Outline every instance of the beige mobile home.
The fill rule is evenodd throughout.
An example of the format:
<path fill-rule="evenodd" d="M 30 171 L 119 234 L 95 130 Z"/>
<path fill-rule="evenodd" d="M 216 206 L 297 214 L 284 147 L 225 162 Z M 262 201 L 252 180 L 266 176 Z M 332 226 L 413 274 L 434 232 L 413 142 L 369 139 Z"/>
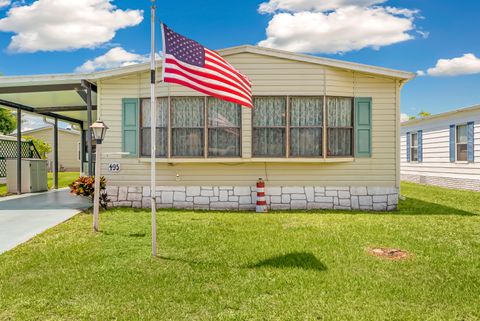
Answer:
<path fill-rule="evenodd" d="M 79 131 L 67 129 L 58 129 L 59 151 L 59 168 L 64 171 L 79 172 L 80 170 L 80 151 L 81 146 L 80 144 L 81 136 Z M 24 131 L 23 130 L 22 135 L 34 137 L 47 143 L 51 146 L 53 146 L 53 137 L 54 135 L 52 126 L 45 126 L 40 128 Z M 53 151 L 47 154 L 48 166 L 50 172 L 53 165 Z"/>
<path fill-rule="evenodd" d="M 250 109 L 205 96 L 181 86 L 159 83 L 157 87 L 157 202 L 159 207 L 206 209 L 253 209 L 255 205 L 255 184 L 260 177 L 266 182 L 267 202 L 272 209 L 307 209 L 326 208 L 380 210 L 394 210 L 397 205 L 400 179 L 400 92 L 403 84 L 413 77 L 412 73 L 252 46 L 242 46 L 218 51 L 222 56 L 252 81 L 255 107 Z M 96 116 L 110 126 L 101 151 L 101 169 L 108 181 L 108 191 L 112 204 L 116 206 L 150 207 L 150 164 L 149 65 L 145 64 L 87 74 L 50 76 L 49 82 L 79 83 L 82 79 L 95 85 Z M 10 79 L 10 82 L 35 81 L 39 84 L 48 80 L 39 76 L 35 78 Z M 159 80 L 162 66 L 159 62 L 157 71 Z"/>

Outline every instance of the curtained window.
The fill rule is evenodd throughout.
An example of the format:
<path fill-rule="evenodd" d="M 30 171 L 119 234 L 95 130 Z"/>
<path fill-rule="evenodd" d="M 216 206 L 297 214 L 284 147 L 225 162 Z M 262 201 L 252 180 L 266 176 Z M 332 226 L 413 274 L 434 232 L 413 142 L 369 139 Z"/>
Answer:
<path fill-rule="evenodd" d="M 156 157 L 167 157 L 167 152 L 168 120 L 168 98 L 157 98 L 156 101 L 156 127 Z M 142 99 L 141 106 L 141 129 L 140 127 L 141 137 L 141 156 L 151 156 L 151 114 L 150 99 Z"/>
<path fill-rule="evenodd" d="M 327 156 L 353 156 L 353 151 L 352 143 L 353 139 L 353 98 L 333 97 L 327 97 Z"/>
<path fill-rule="evenodd" d="M 281 157 L 286 155 L 286 98 L 284 97 L 254 97 L 253 120 L 253 156 L 260 157 Z"/>
<path fill-rule="evenodd" d="M 176 97 L 171 99 L 172 145 L 172 157 L 204 157 L 204 130 L 205 126 L 204 99 L 203 97 Z"/>
<path fill-rule="evenodd" d="M 322 141 L 323 107 L 323 97 L 290 97 L 290 156 L 297 157 L 309 157 L 322 156 Z"/>
<path fill-rule="evenodd" d="M 241 154 L 240 140 L 241 134 L 241 106 L 236 104 L 211 97 L 208 97 L 207 101 L 208 121 L 208 156 L 219 157 L 239 157 Z"/>

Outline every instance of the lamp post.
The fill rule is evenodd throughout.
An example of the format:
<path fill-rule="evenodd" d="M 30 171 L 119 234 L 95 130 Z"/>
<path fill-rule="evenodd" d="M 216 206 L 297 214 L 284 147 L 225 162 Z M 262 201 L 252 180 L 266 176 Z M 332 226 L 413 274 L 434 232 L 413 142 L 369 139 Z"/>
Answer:
<path fill-rule="evenodd" d="M 95 169 L 94 192 L 94 199 L 93 222 L 93 230 L 98 233 L 99 209 L 100 187 L 100 178 L 101 180 L 100 171 L 101 167 L 100 160 L 101 149 L 101 145 L 104 139 L 108 128 L 103 121 L 98 120 L 90 126 L 92 130 L 94 138 L 96 141 L 96 152 Z"/>

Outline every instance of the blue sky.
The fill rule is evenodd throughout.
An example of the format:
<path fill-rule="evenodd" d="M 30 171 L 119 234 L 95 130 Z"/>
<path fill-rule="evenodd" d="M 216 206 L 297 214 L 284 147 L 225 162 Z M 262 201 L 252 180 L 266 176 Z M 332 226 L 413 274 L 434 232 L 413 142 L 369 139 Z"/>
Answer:
<path fill-rule="evenodd" d="M 246 44 L 263 44 L 278 48 L 312 53 L 316 55 L 415 72 L 420 70 L 426 73 L 405 86 L 402 93 L 402 112 L 411 115 L 423 110 L 436 113 L 480 103 L 480 44 L 478 40 L 480 1 L 418 0 L 275 0 L 254 1 L 194 0 L 173 1 L 157 0 L 159 20 L 165 21 L 171 28 L 213 49 Z M 102 68 L 143 61 L 149 50 L 149 0 L 34 0 L 11 1 L 0 0 L 0 72 L 6 75 L 15 75 L 45 73 L 61 73 Z"/>

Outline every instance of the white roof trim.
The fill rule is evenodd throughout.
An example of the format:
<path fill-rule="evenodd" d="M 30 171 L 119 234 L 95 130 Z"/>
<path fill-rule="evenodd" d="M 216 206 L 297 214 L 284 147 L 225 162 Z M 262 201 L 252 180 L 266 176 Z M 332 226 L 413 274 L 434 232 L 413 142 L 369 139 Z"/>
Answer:
<path fill-rule="evenodd" d="M 277 57 L 287 59 L 301 61 L 311 63 L 324 65 L 338 68 L 351 70 L 368 73 L 409 80 L 415 78 L 415 73 L 408 72 L 374 66 L 362 64 L 339 60 L 303 54 L 295 53 L 287 51 L 256 46 L 247 45 L 243 46 L 233 47 L 219 50 L 222 56 L 226 56 L 239 53 L 246 52 Z"/>
<path fill-rule="evenodd" d="M 418 118 L 406 121 L 401 123 L 401 126 L 408 126 L 425 122 L 432 120 L 435 120 L 441 118 L 445 118 L 451 116 L 457 115 L 458 114 L 477 111 L 480 112 L 480 105 L 475 105 L 473 106 L 467 107 L 441 113 L 429 116 L 428 117 Z"/>
<path fill-rule="evenodd" d="M 45 130 L 52 130 L 53 132 L 53 125 L 48 125 L 28 130 L 22 130 L 22 135 L 33 133 Z M 81 133 L 78 131 L 74 130 L 70 130 L 62 128 L 58 128 L 58 131 L 61 132 L 68 133 L 76 135 L 78 135 Z M 14 136 L 16 136 L 16 133 L 13 133 Z"/>
<path fill-rule="evenodd" d="M 362 72 L 372 74 L 401 79 L 407 81 L 415 77 L 414 73 L 385 68 L 362 64 L 296 53 L 280 50 L 248 45 L 234 47 L 217 50 L 222 56 L 226 56 L 246 52 L 311 63 L 324 65 L 332 67 Z M 149 70 L 149 63 L 142 63 L 118 68 L 89 73 L 52 74 L 38 75 L 12 76 L 4 76 L 0 77 L 0 86 L 15 86 L 40 84 L 44 85 L 49 84 L 62 84 L 79 83 L 83 79 L 93 82 L 106 78 L 134 73 Z M 161 66 L 161 60 L 157 60 L 157 66 Z"/>

